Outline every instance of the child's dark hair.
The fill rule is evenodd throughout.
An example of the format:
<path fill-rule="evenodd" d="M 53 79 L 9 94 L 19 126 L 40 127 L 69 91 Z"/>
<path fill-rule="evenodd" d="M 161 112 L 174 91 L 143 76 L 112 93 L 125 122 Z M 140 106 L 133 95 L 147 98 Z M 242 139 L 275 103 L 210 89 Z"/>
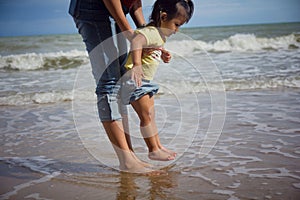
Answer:
<path fill-rule="evenodd" d="M 167 14 L 167 20 L 170 20 L 178 16 L 179 15 L 178 8 L 179 10 L 178 5 L 182 6 L 185 9 L 186 13 L 186 23 L 189 21 L 193 14 L 194 10 L 194 5 L 192 1 L 190 0 L 156 0 L 156 1 L 153 6 L 152 12 L 150 16 L 150 24 L 155 26 L 158 27 L 160 26 L 160 18 L 161 12 L 166 12 Z"/>

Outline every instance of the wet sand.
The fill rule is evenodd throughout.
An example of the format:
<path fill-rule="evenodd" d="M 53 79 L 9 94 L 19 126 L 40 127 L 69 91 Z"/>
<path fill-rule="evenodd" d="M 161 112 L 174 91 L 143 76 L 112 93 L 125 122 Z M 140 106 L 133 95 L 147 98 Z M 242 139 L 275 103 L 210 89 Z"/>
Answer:
<path fill-rule="evenodd" d="M 209 100 L 205 94 L 199 94 L 200 112 L 199 118 L 201 123 L 191 146 L 175 161 L 173 166 L 166 170 L 167 174 L 160 176 L 145 176 L 137 174 L 121 173 L 100 163 L 86 150 L 76 131 L 73 119 L 71 102 L 56 104 L 0 107 L 1 116 L 0 177 L 0 199 L 215 199 L 296 199 L 300 199 L 300 105 L 300 92 L 292 89 L 277 90 L 243 91 L 227 92 L 226 120 L 221 136 L 212 151 L 205 157 L 199 153 L 203 140 L 203 134 L 207 129 L 210 119 Z M 158 105 L 165 105 L 167 101 L 172 102 L 167 95 L 157 99 Z M 171 144 L 172 148 L 179 149 L 185 145 L 182 139 L 182 143 Z M 146 151 L 141 144 L 134 144 L 138 152 Z M 170 135 L 161 133 L 162 142 L 167 142 Z M 183 123 L 197 123 L 197 119 L 192 117 Z M 170 108 L 171 112 L 176 115 L 177 109 Z M 167 123 L 166 131 L 168 126 L 174 126 Z"/>

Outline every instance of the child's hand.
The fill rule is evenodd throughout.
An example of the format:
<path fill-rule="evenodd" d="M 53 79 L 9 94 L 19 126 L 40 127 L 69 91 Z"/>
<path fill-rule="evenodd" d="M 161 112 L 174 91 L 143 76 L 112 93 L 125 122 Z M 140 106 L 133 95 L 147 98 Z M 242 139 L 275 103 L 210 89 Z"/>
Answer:
<path fill-rule="evenodd" d="M 144 78 L 144 74 L 142 69 L 142 65 L 135 65 L 137 66 L 133 66 L 133 68 L 131 70 L 131 79 L 136 82 L 137 87 L 140 87 L 142 84 L 142 78 Z"/>
<path fill-rule="evenodd" d="M 165 49 L 162 48 L 160 49 L 162 53 L 161 58 L 162 59 L 164 63 L 169 63 L 172 57 L 170 52 Z"/>
<path fill-rule="evenodd" d="M 162 59 L 164 63 L 169 63 L 172 57 L 170 52 L 163 48 L 146 48 L 144 49 L 143 50 L 143 54 L 147 55 L 151 55 L 150 54 L 154 52 L 152 51 L 159 50 L 160 50 L 162 54 L 161 55 L 161 59 Z"/>

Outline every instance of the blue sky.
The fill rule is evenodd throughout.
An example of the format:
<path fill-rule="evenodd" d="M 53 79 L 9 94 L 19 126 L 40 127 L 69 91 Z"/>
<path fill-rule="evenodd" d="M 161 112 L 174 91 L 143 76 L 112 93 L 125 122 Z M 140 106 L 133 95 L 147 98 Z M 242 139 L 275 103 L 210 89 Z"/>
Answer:
<path fill-rule="evenodd" d="M 184 27 L 211 26 L 231 25 L 242 24 L 272 23 L 283 22 L 300 22 L 300 0 L 194 0 L 195 6 L 195 13 L 191 21 Z M 0 36 L 34 35 L 51 34 L 62 34 L 77 33 L 73 22 L 67 12 L 68 8 L 69 0 L 0 0 Z M 145 17 L 148 17 L 154 0 L 143 0 Z"/>

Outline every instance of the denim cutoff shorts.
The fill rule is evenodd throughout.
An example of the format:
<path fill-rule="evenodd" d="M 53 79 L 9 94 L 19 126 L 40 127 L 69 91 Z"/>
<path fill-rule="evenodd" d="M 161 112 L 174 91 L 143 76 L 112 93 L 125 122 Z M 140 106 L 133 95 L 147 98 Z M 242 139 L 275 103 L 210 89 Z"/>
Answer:
<path fill-rule="evenodd" d="M 121 90 L 121 95 L 122 103 L 126 105 L 130 104 L 132 102 L 137 100 L 146 95 L 148 95 L 151 97 L 157 93 L 159 89 L 159 86 L 155 83 L 149 80 L 142 80 L 142 85 L 139 87 L 137 87 L 134 81 L 130 79 L 128 80 L 123 82 Z"/>

